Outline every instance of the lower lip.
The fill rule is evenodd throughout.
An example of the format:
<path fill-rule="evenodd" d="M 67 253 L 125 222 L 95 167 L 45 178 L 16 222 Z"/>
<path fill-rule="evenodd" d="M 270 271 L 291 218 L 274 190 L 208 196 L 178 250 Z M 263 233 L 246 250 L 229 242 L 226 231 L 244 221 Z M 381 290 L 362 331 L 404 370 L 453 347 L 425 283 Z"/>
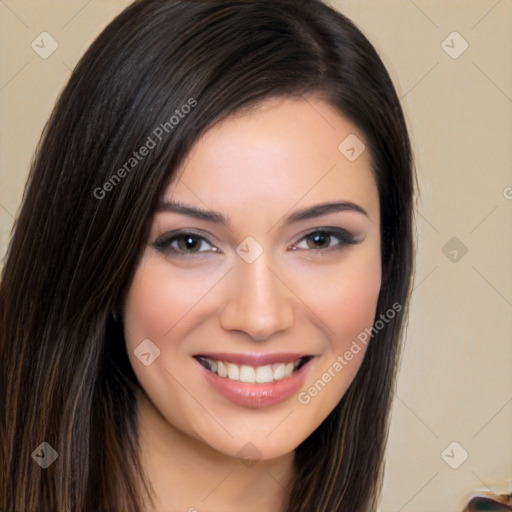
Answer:
<path fill-rule="evenodd" d="M 293 373 L 289 376 L 279 380 L 268 383 L 246 383 L 232 380 L 226 377 L 221 377 L 217 374 L 206 369 L 200 362 L 196 360 L 199 367 L 206 379 L 215 390 L 232 402 L 243 407 L 256 408 L 267 407 L 281 402 L 287 399 L 298 391 L 304 383 L 308 372 L 310 368 L 312 359 L 311 359 L 298 370 Z"/>

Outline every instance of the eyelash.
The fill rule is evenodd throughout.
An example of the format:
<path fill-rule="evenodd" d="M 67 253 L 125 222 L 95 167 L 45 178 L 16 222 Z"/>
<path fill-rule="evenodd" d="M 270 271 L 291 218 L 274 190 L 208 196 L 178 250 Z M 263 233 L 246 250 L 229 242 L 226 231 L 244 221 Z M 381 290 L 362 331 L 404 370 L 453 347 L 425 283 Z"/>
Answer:
<path fill-rule="evenodd" d="M 199 234 L 191 231 L 176 231 L 161 236 L 151 245 L 160 252 L 173 254 L 178 257 L 198 256 L 211 251 L 185 251 L 174 248 L 170 245 L 177 240 L 182 239 L 191 238 L 195 240 L 203 241 L 213 246 L 206 238 Z M 341 241 L 334 246 L 325 249 L 319 248 L 309 250 L 319 254 L 324 253 L 331 253 L 335 251 L 340 251 L 344 249 L 346 245 L 355 245 L 359 243 L 354 238 L 347 230 L 340 228 L 319 228 L 305 234 L 296 242 L 292 244 L 294 246 L 300 242 L 309 238 L 314 235 L 329 236 L 337 238 Z"/>

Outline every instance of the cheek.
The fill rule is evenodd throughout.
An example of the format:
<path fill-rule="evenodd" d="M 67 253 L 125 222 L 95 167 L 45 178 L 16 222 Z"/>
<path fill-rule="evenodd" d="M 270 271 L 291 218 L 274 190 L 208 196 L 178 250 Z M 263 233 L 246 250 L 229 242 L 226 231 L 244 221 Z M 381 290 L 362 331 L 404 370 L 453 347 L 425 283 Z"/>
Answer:
<path fill-rule="evenodd" d="M 165 329 L 169 329 L 171 319 L 167 317 L 166 312 L 170 309 L 167 301 L 170 297 L 165 297 L 165 289 L 161 283 L 158 270 L 147 261 L 139 267 L 136 273 L 124 305 L 124 325 L 127 344 L 136 344 L 146 338 L 154 340 L 159 339 Z"/>
<path fill-rule="evenodd" d="M 200 301 L 204 294 L 205 282 L 204 276 L 189 277 L 185 278 L 183 273 L 178 272 L 165 260 L 149 253 L 144 258 L 138 268 L 126 299 L 124 307 L 124 325 L 127 335 L 127 343 L 139 342 L 145 338 L 163 341 L 170 331 L 177 332 L 182 324 L 186 326 L 187 318 L 187 312 Z"/>
<path fill-rule="evenodd" d="M 364 264 L 353 267 L 349 273 L 339 282 L 330 284 L 330 300 L 324 305 L 328 313 L 331 327 L 335 333 L 335 344 L 342 347 L 350 343 L 366 328 L 373 324 L 381 283 L 380 263 L 371 262 Z"/>
<path fill-rule="evenodd" d="M 316 296 L 315 308 L 319 313 L 321 321 L 325 323 L 326 343 L 325 349 L 309 380 L 298 397 L 298 401 L 307 407 L 303 410 L 315 418 L 314 428 L 320 424 L 339 402 L 356 376 L 363 360 L 370 338 L 367 333 L 373 325 L 381 284 L 381 266 L 377 250 L 373 256 L 360 255 L 352 260 L 350 265 L 340 266 L 336 272 L 331 272 L 321 295 Z"/>
<path fill-rule="evenodd" d="M 132 282 L 124 304 L 124 327 L 126 347 L 131 364 L 140 384 L 150 399 L 158 408 L 169 423 L 185 431 L 193 424 L 199 424 L 201 416 L 193 416 L 195 411 L 188 402 L 188 396 L 176 382 L 184 382 L 187 376 L 185 370 L 175 363 L 184 356 L 184 346 L 181 342 L 188 328 L 186 315 L 204 294 L 204 279 L 185 279 L 164 259 L 154 255 L 149 250 L 139 265 Z M 151 340 L 160 350 L 158 357 L 147 366 L 136 357 L 137 348 L 146 339 Z M 199 285 L 194 284 L 199 281 Z"/>
<path fill-rule="evenodd" d="M 373 324 L 376 308 L 381 286 L 381 267 L 379 250 L 376 244 L 375 250 L 355 252 L 339 265 L 318 270 L 318 268 L 308 273 L 300 272 L 301 292 L 306 301 L 311 305 L 318 319 L 318 323 L 323 325 L 322 331 L 326 332 L 332 349 L 341 350 L 355 339 L 359 333 Z"/>

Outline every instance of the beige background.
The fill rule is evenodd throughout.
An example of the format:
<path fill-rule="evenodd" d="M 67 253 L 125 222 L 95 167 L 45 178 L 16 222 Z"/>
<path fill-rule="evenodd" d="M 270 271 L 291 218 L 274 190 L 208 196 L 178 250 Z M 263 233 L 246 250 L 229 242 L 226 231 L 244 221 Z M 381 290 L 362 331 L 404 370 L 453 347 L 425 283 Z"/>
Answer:
<path fill-rule="evenodd" d="M 508 0 L 435 1 L 431 0 L 354 0 L 329 2 L 359 26 L 375 46 L 391 74 L 404 105 L 413 143 L 420 186 L 417 219 L 418 251 L 416 279 L 406 343 L 394 407 L 381 512 L 436 512 L 461 510 L 466 497 L 473 491 L 511 491 L 512 483 L 512 265 L 511 223 L 512 217 L 512 64 L 512 2 Z M 68 80 L 72 68 L 96 35 L 130 0 L 5 0 L 0 3 L 1 28 L 0 91 L 0 258 L 6 251 L 10 229 L 20 203 L 28 169 L 38 138 L 59 91 Z M 45 60 L 30 47 L 44 30 L 58 42 L 58 49 Z M 466 41 L 469 47 L 458 56 Z"/>

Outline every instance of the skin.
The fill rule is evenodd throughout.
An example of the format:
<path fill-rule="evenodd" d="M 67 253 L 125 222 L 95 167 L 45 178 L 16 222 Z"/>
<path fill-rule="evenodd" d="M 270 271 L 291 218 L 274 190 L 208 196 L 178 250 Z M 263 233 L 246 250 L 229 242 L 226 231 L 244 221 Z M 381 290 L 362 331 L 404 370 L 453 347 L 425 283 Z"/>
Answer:
<path fill-rule="evenodd" d="M 194 354 L 209 352 L 297 352 L 315 355 L 302 391 L 311 387 L 349 348 L 359 333 L 373 324 L 381 282 L 379 197 L 368 150 L 351 162 L 337 148 L 350 133 L 366 143 L 357 126 L 316 95 L 300 99 L 269 99 L 253 110 L 232 116 L 209 129 L 195 144 L 175 180 L 165 189 L 164 198 L 223 213 L 231 219 L 230 227 L 174 212 L 160 211 L 153 217 L 150 236 L 125 302 L 123 311 L 128 357 L 143 389 L 137 400 L 143 463 L 156 495 L 154 508 L 148 505 L 147 511 L 249 512 L 259 510 L 284 511 L 294 475 L 293 456 L 295 448 L 315 430 L 339 402 L 358 371 L 366 349 L 360 342 L 362 350 L 306 405 L 299 402 L 296 393 L 281 403 L 252 409 L 235 404 L 213 389 L 198 369 Z M 354 211 L 337 212 L 290 224 L 283 221 L 290 213 L 321 203 L 340 200 L 353 202 L 365 210 L 367 215 Z M 156 249 L 152 244 L 165 234 L 178 229 L 190 229 L 201 235 L 190 248 L 185 237 L 170 244 L 184 256 Z M 335 236 L 315 242 L 313 232 L 329 226 L 346 229 L 359 243 L 332 250 L 341 240 Z M 150 339 L 162 352 L 151 365 L 143 366 L 133 352 L 144 339 Z M 253 237 L 264 251 L 253 263 L 246 263 L 235 250 L 247 236 Z M 258 448 L 260 460 L 250 468 L 242 464 L 236 453 L 249 441 Z"/>

